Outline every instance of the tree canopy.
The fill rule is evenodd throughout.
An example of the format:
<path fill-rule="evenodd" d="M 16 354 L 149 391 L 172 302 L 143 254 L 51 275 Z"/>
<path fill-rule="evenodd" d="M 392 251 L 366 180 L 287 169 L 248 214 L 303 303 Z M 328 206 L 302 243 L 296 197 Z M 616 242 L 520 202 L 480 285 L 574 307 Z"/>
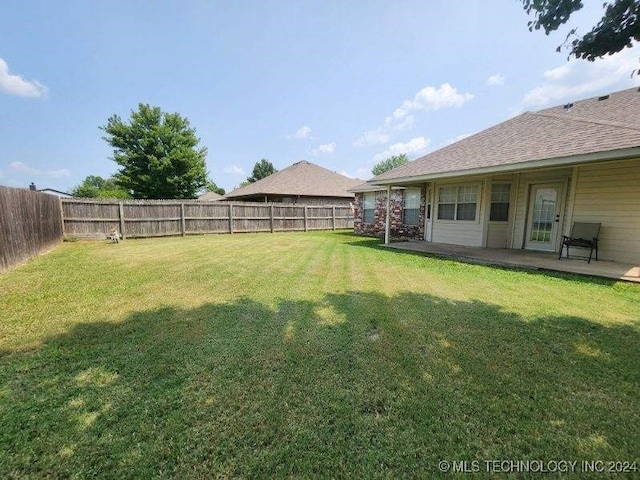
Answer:
<path fill-rule="evenodd" d="M 100 176 L 90 175 L 85 178 L 82 183 L 73 188 L 70 193 L 75 197 L 88 198 L 108 198 L 125 199 L 132 198 L 131 193 L 127 191 L 118 185 L 114 177 L 112 177 L 105 179 Z"/>
<path fill-rule="evenodd" d="M 224 188 L 220 187 L 218 187 L 216 183 L 211 180 L 209 180 L 205 186 L 205 191 L 208 192 L 214 192 L 219 194 L 220 195 L 225 195 L 226 192 Z"/>
<path fill-rule="evenodd" d="M 251 176 L 247 177 L 247 182 L 253 183 L 266 177 L 272 174 L 278 172 L 273 165 L 268 159 L 262 159 L 254 165 Z"/>
<path fill-rule="evenodd" d="M 616 53 L 632 45 L 632 40 L 640 41 L 640 0 L 613 0 L 603 2 L 604 13 L 600 21 L 592 30 L 581 37 L 577 35 L 577 29 L 572 29 L 567 36 L 565 43 L 557 48 L 559 52 L 566 45 L 570 50 L 570 55 L 592 61 L 605 55 Z M 522 0 L 525 11 L 529 14 L 534 13 L 534 20 L 528 21 L 529 31 L 543 29 L 547 35 L 567 22 L 573 13 L 583 8 L 582 0 Z M 569 42 L 570 37 L 575 38 Z"/>
<path fill-rule="evenodd" d="M 137 111 L 132 111 L 129 123 L 125 122 L 117 115 L 110 117 L 105 126 L 99 127 L 107 134 L 102 138 L 113 147 L 113 160 L 122 167 L 115 176 L 116 184 L 131 192 L 134 198 L 157 199 L 193 198 L 207 183 L 207 175 L 205 162 L 207 148 L 198 146 L 200 141 L 188 120 L 177 113 L 165 113 L 158 107 L 153 107 L 146 104 L 139 104 Z"/>
<path fill-rule="evenodd" d="M 393 169 L 406 164 L 410 161 L 409 160 L 406 154 L 401 154 L 392 156 L 374 165 L 371 173 L 376 176 Z"/>

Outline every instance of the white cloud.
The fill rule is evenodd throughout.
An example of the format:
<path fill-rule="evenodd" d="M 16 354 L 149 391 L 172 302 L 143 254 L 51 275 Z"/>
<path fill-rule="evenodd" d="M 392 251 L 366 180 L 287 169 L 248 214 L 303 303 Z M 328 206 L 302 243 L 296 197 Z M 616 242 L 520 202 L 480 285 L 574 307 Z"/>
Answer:
<path fill-rule="evenodd" d="M 224 168 L 222 172 L 229 174 L 239 176 L 244 174 L 244 170 L 241 168 L 235 165 L 231 165 L 229 166 Z"/>
<path fill-rule="evenodd" d="M 21 76 L 9 73 L 9 65 L 0 57 L 0 91 L 9 95 L 12 95 L 26 97 L 33 97 L 35 98 L 45 96 L 48 91 L 47 87 L 34 80 L 29 81 L 22 78 Z"/>
<path fill-rule="evenodd" d="M 420 136 L 412 139 L 405 143 L 401 142 L 390 145 L 385 151 L 379 153 L 374 156 L 374 161 L 378 162 L 391 156 L 405 154 L 410 157 L 419 155 L 425 153 L 430 144 L 430 139 Z"/>
<path fill-rule="evenodd" d="M 359 138 L 354 142 L 354 146 L 361 147 L 373 145 L 378 145 L 387 143 L 390 139 L 390 134 L 383 131 L 382 126 L 376 130 L 366 132 Z"/>
<path fill-rule="evenodd" d="M 571 100 L 576 100 L 594 93 L 601 89 L 610 88 L 614 90 L 635 86 L 638 82 L 638 77 L 631 78 L 631 73 L 640 66 L 638 59 L 640 55 L 640 46 L 636 45 L 611 56 L 607 56 L 594 62 L 584 60 L 572 59 L 562 66 L 543 72 L 544 82 L 530 90 L 525 94 L 521 102 L 522 107 L 537 109 Z"/>
<path fill-rule="evenodd" d="M 313 138 L 311 136 L 311 129 L 308 125 L 304 125 L 297 130 L 293 136 L 289 136 L 289 138 L 292 138 L 300 140 Z"/>
<path fill-rule="evenodd" d="M 543 73 L 544 78 L 549 81 L 561 81 L 567 77 L 571 72 L 572 67 L 570 62 L 564 65 L 551 70 L 548 70 Z"/>
<path fill-rule="evenodd" d="M 321 154 L 330 154 L 334 152 L 336 147 L 336 143 L 335 142 L 331 142 L 331 143 L 318 146 L 316 149 L 312 150 L 312 155 L 317 156 Z"/>
<path fill-rule="evenodd" d="M 491 86 L 503 86 L 505 83 L 505 78 L 502 74 L 497 73 L 488 77 L 486 81 L 486 85 Z"/>
<path fill-rule="evenodd" d="M 422 111 L 435 111 L 446 108 L 460 107 L 475 97 L 469 93 L 460 93 L 448 83 L 444 83 L 438 88 L 427 86 L 416 93 L 412 99 L 406 100 L 390 115 L 386 117 L 382 125 L 375 129 L 366 132 L 354 142 L 354 146 L 361 147 L 388 143 L 394 133 L 410 129 L 415 125 L 415 119 L 411 112 Z"/>
<path fill-rule="evenodd" d="M 430 86 L 424 88 L 417 93 L 412 100 L 405 100 L 400 107 L 395 110 L 391 118 L 396 119 L 404 118 L 409 112 L 422 110 L 435 111 L 445 108 L 460 107 L 475 97 L 469 93 L 459 94 L 456 89 L 447 83 L 441 85 L 438 89 Z"/>
<path fill-rule="evenodd" d="M 59 169 L 55 170 L 51 169 L 40 169 L 32 167 L 22 162 L 11 162 L 9 165 L 9 170 L 13 172 L 19 173 L 32 176 L 50 178 L 58 178 L 67 177 L 71 175 L 71 171 L 68 169 Z"/>

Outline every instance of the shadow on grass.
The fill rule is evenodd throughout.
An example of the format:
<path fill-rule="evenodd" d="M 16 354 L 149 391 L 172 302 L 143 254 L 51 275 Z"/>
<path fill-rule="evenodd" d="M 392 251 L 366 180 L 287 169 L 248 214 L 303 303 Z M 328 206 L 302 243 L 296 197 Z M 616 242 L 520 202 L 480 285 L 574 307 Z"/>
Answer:
<path fill-rule="evenodd" d="M 546 460 L 636 460 L 640 438 L 633 425 L 639 425 L 640 341 L 637 329 L 630 325 L 604 326 L 576 317 L 545 317 L 528 321 L 487 303 L 448 300 L 424 294 L 403 293 L 393 297 L 359 291 L 327 295 L 319 302 L 282 300 L 275 310 L 245 298 L 231 304 L 207 304 L 191 309 L 164 308 L 132 313 L 124 322 L 98 321 L 78 325 L 66 334 L 46 339 L 38 349 L 26 352 L 0 352 L 0 476 L 217 477 L 372 477 L 433 476 L 440 460 L 539 459 Z"/>

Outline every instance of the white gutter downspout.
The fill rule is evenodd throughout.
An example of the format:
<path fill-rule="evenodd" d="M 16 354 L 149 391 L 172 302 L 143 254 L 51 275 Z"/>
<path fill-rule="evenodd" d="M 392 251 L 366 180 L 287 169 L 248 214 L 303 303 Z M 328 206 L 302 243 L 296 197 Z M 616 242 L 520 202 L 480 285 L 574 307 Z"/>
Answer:
<path fill-rule="evenodd" d="M 384 245 L 388 245 L 390 242 L 390 207 L 391 203 L 390 199 L 391 191 L 391 185 L 387 186 L 386 208 L 385 231 Z"/>

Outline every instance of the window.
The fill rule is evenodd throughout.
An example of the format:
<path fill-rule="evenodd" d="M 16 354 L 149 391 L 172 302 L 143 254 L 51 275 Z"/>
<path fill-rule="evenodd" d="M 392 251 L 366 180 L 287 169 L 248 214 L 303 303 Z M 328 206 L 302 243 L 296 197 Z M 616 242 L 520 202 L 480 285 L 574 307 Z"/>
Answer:
<path fill-rule="evenodd" d="M 445 220 L 455 220 L 455 209 L 456 191 L 456 187 L 443 187 L 439 189 L 438 212 L 438 219 Z"/>
<path fill-rule="evenodd" d="M 492 187 L 491 200 L 490 217 L 490 221 L 508 221 L 510 197 L 510 184 L 494 184 Z"/>
<path fill-rule="evenodd" d="M 364 196 L 363 203 L 363 213 L 364 211 L 363 219 L 364 223 L 368 223 L 370 224 L 374 223 L 375 199 L 375 192 L 367 192 L 369 193 L 364 193 L 363 198 Z"/>
<path fill-rule="evenodd" d="M 403 221 L 403 225 L 419 225 L 420 201 L 420 188 L 407 188 L 404 192 Z"/>
<path fill-rule="evenodd" d="M 457 209 L 456 220 L 464 220 L 471 221 L 475 220 L 477 201 L 477 185 L 465 186 L 458 187 L 457 204 Z"/>
<path fill-rule="evenodd" d="M 475 221 L 476 217 L 478 189 L 478 185 L 464 185 L 466 186 L 443 187 L 439 188 L 438 205 L 438 220 L 445 220 Z"/>

